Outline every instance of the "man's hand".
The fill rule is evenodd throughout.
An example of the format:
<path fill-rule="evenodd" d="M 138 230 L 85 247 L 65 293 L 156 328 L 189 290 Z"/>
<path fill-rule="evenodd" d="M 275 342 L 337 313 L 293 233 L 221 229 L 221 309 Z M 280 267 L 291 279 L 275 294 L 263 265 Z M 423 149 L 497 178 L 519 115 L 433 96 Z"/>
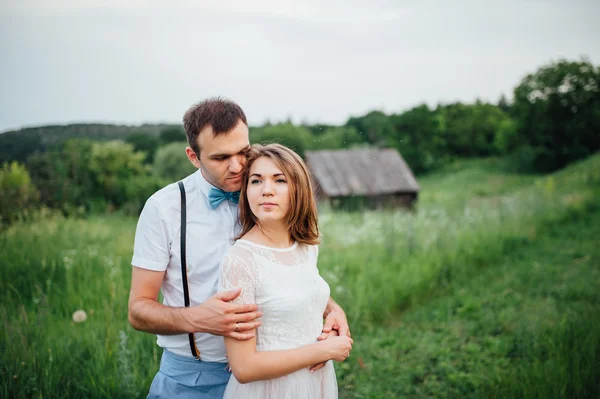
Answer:
<path fill-rule="evenodd" d="M 327 338 L 330 335 L 332 331 L 337 330 L 337 333 L 341 336 L 346 336 L 351 337 L 351 335 L 345 313 L 342 311 L 331 311 L 327 316 L 322 330 L 322 334 L 318 338 L 318 340 L 322 340 Z"/>
<path fill-rule="evenodd" d="M 192 331 L 200 331 L 216 335 L 230 337 L 239 340 L 247 340 L 255 337 L 255 329 L 261 325 L 261 321 L 257 319 L 263 315 L 258 310 L 257 305 L 251 304 L 233 304 L 228 302 L 238 297 L 241 292 L 240 288 L 235 290 L 217 293 L 205 301 L 200 305 L 188 308 L 184 308 Z"/>
<path fill-rule="evenodd" d="M 134 329 L 155 334 L 170 335 L 203 332 L 245 340 L 255 337 L 254 331 L 261 323 L 257 318 L 261 317 L 262 313 L 257 311 L 258 307 L 254 305 L 242 305 L 227 303 L 240 295 L 241 289 L 219 293 L 214 295 L 198 306 L 188 307 L 176 307 L 166 306 L 156 301 L 166 272 L 149 270 L 138 267 L 132 267 L 132 275 L 130 295 L 128 307 L 128 320 Z"/>

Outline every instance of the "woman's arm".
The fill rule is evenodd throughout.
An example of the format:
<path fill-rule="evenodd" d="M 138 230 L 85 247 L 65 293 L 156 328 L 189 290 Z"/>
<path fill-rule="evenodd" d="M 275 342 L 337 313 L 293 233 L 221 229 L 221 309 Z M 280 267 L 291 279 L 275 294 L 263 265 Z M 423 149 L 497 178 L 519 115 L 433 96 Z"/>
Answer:
<path fill-rule="evenodd" d="M 277 378 L 328 360 L 344 361 L 352 347 L 352 339 L 344 335 L 344 337 L 334 337 L 298 348 L 289 350 L 256 352 L 256 338 L 241 341 L 225 336 L 225 342 L 230 366 L 237 380 L 241 383 Z M 248 261 L 251 255 L 245 252 L 245 250 L 234 245 L 222 261 L 218 287 L 218 291 L 242 288 L 242 294 L 232 302 L 246 304 L 255 302 L 255 288 L 261 279 L 260 272 L 254 263 Z"/>
<path fill-rule="evenodd" d="M 352 339 L 348 337 L 331 337 L 327 340 L 318 342 L 293 349 L 276 351 L 256 351 L 256 338 L 244 341 L 240 341 L 225 336 L 225 342 L 230 366 L 234 375 L 239 382 L 243 384 L 254 381 L 271 379 L 283 376 L 313 365 L 330 360 L 344 361 L 352 347 Z"/>

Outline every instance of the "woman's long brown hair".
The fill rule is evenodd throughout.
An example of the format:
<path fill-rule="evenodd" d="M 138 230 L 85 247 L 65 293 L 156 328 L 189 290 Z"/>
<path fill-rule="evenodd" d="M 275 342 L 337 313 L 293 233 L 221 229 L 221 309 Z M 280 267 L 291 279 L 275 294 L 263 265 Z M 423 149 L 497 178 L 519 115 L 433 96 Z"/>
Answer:
<path fill-rule="evenodd" d="M 258 159 L 264 157 L 270 158 L 281 170 L 287 179 L 289 187 L 290 207 L 284 221 L 290 234 L 291 239 L 300 243 L 315 245 L 319 243 L 318 216 L 310 174 L 302 158 L 292 150 L 280 144 L 273 144 L 263 145 L 255 144 L 250 149 L 242 182 L 239 207 L 240 215 L 241 232 L 236 239 L 240 238 L 249 232 L 258 222 L 250 207 L 247 197 L 247 189 L 251 166 Z"/>

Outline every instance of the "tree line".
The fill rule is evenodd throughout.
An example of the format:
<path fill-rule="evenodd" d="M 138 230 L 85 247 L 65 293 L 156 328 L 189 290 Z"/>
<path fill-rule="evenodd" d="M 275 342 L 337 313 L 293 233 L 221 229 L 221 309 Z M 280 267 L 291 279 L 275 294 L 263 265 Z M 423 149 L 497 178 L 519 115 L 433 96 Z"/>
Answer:
<path fill-rule="evenodd" d="M 502 96 L 496 104 L 483 102 L 440 104 L 435 107 L 422 104 L 400 113 L 387 114 L 380 111 L 372 111 L 364 115 L 350 118 L 342 126 L 281 123 L 250 127 L 251 142 L 277 142 L 290 146 L 301 154 L 311 150 L 362 147 L 389 147 L 397 149 L 417 175 L 430 172 L 457 158 L 503 156 L 514 171 L 545 173 L 561 168 L 600 149 L 600 68 L 584 57 L 576 61 L 560 60 L 545 65 L 524 77 L 514 89 L 511 101 Z M 3 222 L 9 221 L 21 214 L 20 210 L 42 205 L 68 212 L 84 212 L 119 208 L 131 213 L 139 212 L 146 198 L 159 188 L 190 173 L 193 169 L 184 156 L 185 135 L 180 125 L 147 125 L 136 127 L 101 125 L 50 126 L 0 134 L 0 202 Z"/>

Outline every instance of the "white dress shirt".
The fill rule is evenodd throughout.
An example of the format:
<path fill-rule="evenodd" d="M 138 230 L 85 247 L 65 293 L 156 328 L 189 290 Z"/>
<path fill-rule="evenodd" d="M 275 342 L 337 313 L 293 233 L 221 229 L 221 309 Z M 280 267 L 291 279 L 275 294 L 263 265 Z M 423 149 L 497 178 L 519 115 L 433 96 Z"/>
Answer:
<path fill-rule="evenodd" d="M 199 170 L 182 180 L 185 186 L 187 206 L 187 222 L 186 253 L 190 306 L 198 305 L 216 293 L 220 262 L 225 254 L 232 245 L 235 237 L 240 231 L 238 220 L 237 205 L 225 200 L 215 209 L 211 209 L 208 200 L 209 191 L 212 187 Z M 173 307 L 184 307 L 184 301 L 180 255 L 180 216 L 181 206 L 180 191 L 177 183 L 173 183 L 153 194 L 147 201 L 140 215 L 136 231 L 132 266 L 157 271 L 166 271 L 161 289 L 164 299 L 162 304 Z M 195 333 L 196 345 L 203 361 L 227 363 L 223 337 L 204 333 Z M 181 335 L 157 335 L 157 344 L 176 354 L 192 358 L 187 334 Z"/>

